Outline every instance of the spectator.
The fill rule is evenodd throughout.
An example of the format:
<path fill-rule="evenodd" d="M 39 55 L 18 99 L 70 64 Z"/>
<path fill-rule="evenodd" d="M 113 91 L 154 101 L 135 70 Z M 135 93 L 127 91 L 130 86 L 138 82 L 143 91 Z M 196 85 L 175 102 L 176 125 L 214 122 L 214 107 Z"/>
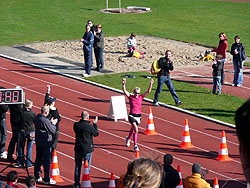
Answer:
<path fill-rule="evenodd" d="M 93 24 L 92 20 L 88 20 L 87 22 L 87 26 L 88 24 L 90 26 L 90 30 L 94 35 L 94 33 L 96 30 L 96 26 L 94 25 Z"/>
<path fill-rule="evenodd" d="M 127 172 L 124 178 L 124 188 L 158 188 L 160 185 L 162 179 L 162 175 L 163 171 L 162 170 L 162 166 L 158 163 L 150 159 L 140 158 L 135 160 L 128 164 Z"/>
<path fill-rule="evenodd" d="M 148 90 L 144 93 L 140 95 L 141 88 L 137 87 L 133 90 L 133 95 L 128 92 L 125 85 L 126 84 L 126 80 L 125 77 L 122 81 L 122 88 L 124 93 L 129 100 L 130 108 L 129 116 L 128 118 L 131 125 L 130 131 L 129 134 L 126 138 L 126 146 L 129 147 L 130 145 L 130 139 L 133 134 L 134 142 L 134 149 L 135 151 L 139 151 L 139 149 L 137 145 L 138 129 L 138 125 L 140 124 L 141 118 L 141 106 L 143 98 L 147 96 L 151 91 L 154 80 L 152 79 L 151 78 L 150 84 Z"/>
<path fill-rule="evenodd" d="M 136 40 L 136 36 L 134 32 L 132 32 L 130 36 L 127 40 L 127 45 L 129 56 L 132 57 L 133 55 L 133 53 L 136 49 L 136 45 L 137 41 Z"/>
<path fill-rule="evenodd" d="M 241 43 L 240 42 L 240 36 L 236 35 L 234 38 L 235 42 L 236 43 L 232 44 L 231 51 L 231 55 L 233 55 L 234 74 L 234 78 L 232 86 L 238 86 L 238 87 L 242 86 L 243 78 L 243 68 L 244 62 L 246 58 L 244 45 Z"/>
<path fill-rule="evenodd" d="M 244 174 L 248 183 L 248 187 L 249 186 L 250 180 L 250 139 L 249 135 L 250 131 L 250 99 L 248 99 L 236 112 L 235 116 L 235 120 L 236 130 L 239 141 L 239 145 L 241 162 Z"/>
<path fill-rule="evenodd" d="M 19 155 L 20 149 L 19 151 L 20 145 L 20 143 L 23 139 L 23 131 L 24 133 L 23 124 L 23 105 L 21 104 L 11 104 L 9 105 L 10 115 L 10 120 L 12 131 L 12 137 L 9 144 L 8 149 L 7 159 L 8 161 L 12 161 L 14 160 L 13 156 L 15 148 L 16 145 L 17 157 L 21 157 L 20 153 Z"/>
<path fill-rule="evenodd" d="M 227 38 L 224 32 L 223 32 L 219 34 L 219 38 L 220 38 L 219 44 L 217 48 L 212 50 L 212 52 L 216 52 L 216 55 L 222 55 L 222 59 L 221 60 L 222 64 L 221 77 L 221 83 L 224 84 L 225 77 L 224 72 L 224 64 L 226 61 L 226 53 L 228 46 Z"/>
<path fill-rule="evenodd" d="M 92 49 L 94 41 L 94 36 L 92 32 L 89 30 L 91 29 L 89 25 L 86 25 L 86 31 L 83 36 L 80 40 L 83 44 L 84 59 L 85 65 L 85 72 L 87 73 L 83 73 L 84 78 L 85 77 L 89 77 L 91 75 L 92 59 Z"/>
<path fill-rule="evenodd" d="M 96 31 L 94 31 L 94 52 L 96 60 L 96 66 L 97 66 L 95 70 L 98 71 L 102 71 L 104 68 L 103 49 L 104 51 L 104 31 L 103 33 L 101 24 L 97 24 L 96 27 Z"/>
<path fill-rule="evenodd" d="M 195 162 L 192 166 L 192 175 L 187 177 L 186 176 L 184 187 L 187 188 L 195 188 L 199 187 L 206 188 L 211 188 L 210 184 L 206 182 L 206 180 L 201 177 L 201 168 L 200 164 L 196 163 Z M 205 175 L 206 175 L 208 171 L 206 169 L 205 171 Z"/>
<path fill-rule="evenodd" d="M 171 165 L 173 161 L 173 156 L 171 154 L 168 154 L 164 155 L 164 164 L 163 166 L 164 174 L 160 188 L 174 188 L 178 185 L 180 184 L 180 177 L 178 171 L 174 169 Z"/>
<path fill-rule="evenodd" d="M 169 50 L 167 50 L 165 54 L 165 57 L 161 57 L 158 61 L 160 70 L 157 75 L 158 79 L 158 83 L 156 91 L 154 96 L 154 100 L 153 102 L 155 106 L 159 106 L 158 99 L 164 83 L 166 84 L 170 92 L 174 99 L 176 106 L 183 104 L 184 103 L 180 101 L 175 91 L 174 87 L 170 78 L 170 70 L 171 72 L 174 68 L 173 65 L 173 61 L 170 59 L 171 55 L 171 51 Z"/>
<path fill-rule="evenodd" d="M 41 182 L 43 180 L 40 176 L 40 170 L 42 163 L 44 166 L 44 184 L 54 184 L 57 182 L 53 180 L 51 180 L 49 175 L 51 162 L 51 155 L 52 137 L 54 133 L 55 135 L 56 129 L 55 123 L 56 124 L 57 123 L 57 119 L 52 118 L 50 123 L 50 121 L 47 117 L 49 114 L 49 106 L 43 106 L 41 109 L 41 113 L 36 116 L 35 121 L 35 131 L 36 151 L 36 155 L 34 173 L 37 182 Z"/>
<path fill-rule="evenodd" d="M 50 92 L 51 90 L 50 85 L 47 85 L 47 92 L 45 96 L 45 100 L 44 104 L 48 105 L 50 110 L 49 113 L 50 114 L 46 117 L 50 120 L 53 118 L 58 120 L 56 124 L 56 132 L 57 133 L 53 134 L 52 141 L 52 152 L 53 154 L 53 150 L 57 148 L 57 146 L 59 135 L 59 122 L 61 121 L 61 117 L 58 110 L 55 106 L 55 104 L 56 98 L 52 97 L 50 97 Z"/>
<path fill-rule="evenodd" d="M 218 95 L 222 94 L 221 93 L 221 72 L 222 66 L 221 55 L 217 55 L 216 57 L 216 61 L 214 62 L 212 66 L 213 70 L 212 75 L 213 73 L 213 89 L 211 94 L 215 94 L 216 92 L 216 88 L 218 85 Z"/>
<path fill-rule="evenodd" d="M 91 158 L 92 160 L 92 154 L 94 150 L 93 140 L 93 136 L 95 137 L 99 135 L 99 134 L 97 125 L 98 119 L 97 115 L 94 121 L 93 119 L 93 125 L 90 124 L 89 118 L 89 114 L 86 110 L 81 113 L 81 120 L 78 122 L 74 123 L 73 129 L 74 129 L 76 139 L 75 140 L 75 149 L 74 147 L 75 153 L 75 170 L 74 177 L 75 181 L 74 186 L 75 188 L 79 188 L 80 186 L 80 180 L 82 164 L 82 160 L 87 160 L 88 162 L 88 168 L 90 172 Z"/>
<path fill-rule="evenodd" d="M 23 119 L 24 135 L 23 140 L 20 145 L 19 152 L 20 156 L 21 154 L 21 160 L 19 157 L 16 168 L 17 167 L 22 167 L 25 160 L 24 155 L 23 157 L 24 153 L 25 143 L 27 142 L 27 154 L 26 166 L 28 167 L 32 167 L 32 149 L 33 143 L 35 139 L 35 135 L 34 122 L 36 116 L 35 112 L 34 112 L 31 110 L 33 106 L 33 101 L 30 99 L 26 99 L 25 102 L 25 104 L 23 112 Z"/>
<path fill-rule="evenodd" d="M 1 104 L 0 107 L 0 158 L 3 159 L 7 159 L 7 152 L 5 150 L 6 141 L 7 137 L 7 133 L 6 118 L 6 113 L 8 110 L 8 106 L 4 104 Z M 6 88 L 1 86 L 0 89 L 6 89 Z"/>
<path fill-rule="evenodd" d="M 26 179 L 26 184 L 28 188 L 36 188 L 36 180 L 34 176 L 28 176 Z"/>
<path fill-rule="evenodd" d="M 10 171 L 7 175 L 7 184 L 12 187 L 17 188 L 19 188 L 18 181 L 18 176 L 16 171 Z"/>

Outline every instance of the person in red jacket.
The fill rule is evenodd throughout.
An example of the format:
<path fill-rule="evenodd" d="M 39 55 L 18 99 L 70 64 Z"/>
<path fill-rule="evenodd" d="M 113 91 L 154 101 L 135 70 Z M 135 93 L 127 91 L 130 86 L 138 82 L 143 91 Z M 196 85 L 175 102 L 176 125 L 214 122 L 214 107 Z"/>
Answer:
<path fill-rule="evenodd" d="M 221 84 L 224 84 L 225 77 L 224 72 L 224 64 L 226 61 L 226 53 L 228 46 L 227 38 L 224 32 L 221 32 L 219 35 L 220 40 L 219 43 L 218 47 L 217 48 L 212 50 L 212 52 L 216 52 L 216 55 L 222 55 L 222 59 L 221 60 L 222 64 L 221 79 Z"/>

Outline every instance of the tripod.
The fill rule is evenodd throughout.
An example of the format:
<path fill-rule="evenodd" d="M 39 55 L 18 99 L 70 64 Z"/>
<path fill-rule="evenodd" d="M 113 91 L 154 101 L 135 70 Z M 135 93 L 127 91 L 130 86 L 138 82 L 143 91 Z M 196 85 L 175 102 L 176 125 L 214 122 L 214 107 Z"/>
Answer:
<path fill-rule="evenodd" d="M 0 171 L 0 173 L 4 172 L 6 169 L 13 165 L 13 163 L 17 163 L 18 161 L 19 158 L 21 160 L 23 164 L 25 169 L 26 169 L 27 174 L 29 177 L 29 172 L 28 167 L 26 163 L 26 160 L 30 161 L 33 166 L 34 164 L 35 163 L 31 161 L 26 155 L 23 155 L 21 156 L 16 159 L 11 161 L 10 164 L 8 164 L 5 168 Z"/>

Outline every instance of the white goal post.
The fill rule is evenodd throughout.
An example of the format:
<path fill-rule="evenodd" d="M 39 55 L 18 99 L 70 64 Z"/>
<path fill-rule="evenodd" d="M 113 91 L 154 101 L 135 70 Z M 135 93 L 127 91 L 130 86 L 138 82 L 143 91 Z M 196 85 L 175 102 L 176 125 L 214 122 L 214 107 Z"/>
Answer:
<path fill-rule="evenodd" d="M 119 10 L 121 13 L 121 0 L 119 0 Z M 108 0 L 106 0 L 106 10 L 109 10 L 108 5 Z"/>

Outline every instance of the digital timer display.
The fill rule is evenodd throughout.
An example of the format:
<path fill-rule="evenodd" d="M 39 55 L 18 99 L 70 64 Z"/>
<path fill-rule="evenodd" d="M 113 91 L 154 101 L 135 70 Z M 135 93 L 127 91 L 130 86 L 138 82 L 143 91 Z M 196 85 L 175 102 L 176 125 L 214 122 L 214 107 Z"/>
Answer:
<path fill-rule="evenodd" d="M 22 89 L 20 88 L 17 88 L 13 89 L 0 89 L 0 104 L 20 104 L 24 103 L 24 93 Z"/>

